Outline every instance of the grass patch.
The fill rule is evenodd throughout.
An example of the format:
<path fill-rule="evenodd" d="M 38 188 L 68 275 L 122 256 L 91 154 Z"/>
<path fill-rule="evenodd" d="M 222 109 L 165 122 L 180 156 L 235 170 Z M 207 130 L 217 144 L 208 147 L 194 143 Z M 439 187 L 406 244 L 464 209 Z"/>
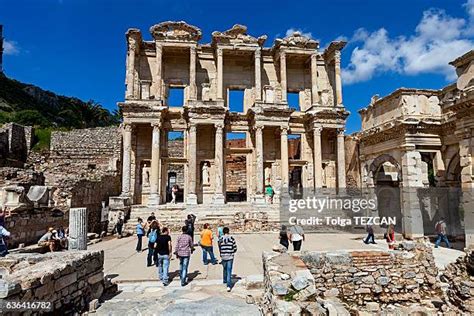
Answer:
<path fill-rule="evenodd" d="M 32 150 L 37 151 L 49 150 L 51 141 L 51 134 L 53 130 L 52 128 L 38 128 L 34 130 L 34 132 L 33 145 Z"/>

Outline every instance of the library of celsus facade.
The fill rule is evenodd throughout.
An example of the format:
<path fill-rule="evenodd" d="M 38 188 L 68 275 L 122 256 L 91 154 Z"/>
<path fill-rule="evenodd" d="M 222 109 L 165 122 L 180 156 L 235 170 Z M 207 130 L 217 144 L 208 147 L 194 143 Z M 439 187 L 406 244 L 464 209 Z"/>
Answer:
<path fill-rule="evenodd" d="M 202 33 L 197 27 L 181 22 L 164 22 L 150 27 L 151 40 L 146 40 L 139 29 L 129 29 L 126 34 L 128 46 L 126 66 L 126 101 L 118 103 L 124 116 L 123 133 L 122 196 L 131 198 L 133 204 L 156 205 L 169 202 L 171 190 L 175 185 L 184 204 L 223 204 L 237 196 L 240 200 L 264 205 L 265 186 L 271 185 L 275 193 L 274 201 L 286 190 L 309 188 L 340 188 L 346 186 L 344 151 L 344 127 L 348 113 L 343 106 L 340 61 L 340 51 L 346 43 L 342 41 L 334 41 L 323 51 L 319 51 L 319 43 L 298 33 L 274 41 L 271 47 L 264 46 L 267 37 L 249 35 L 245 26 L 237 25 L 226 31 L 213 31 L 211 44 L 200 44 Z M 232 168 L 230 162 L 244 166 L 243 175 Z M 235 141 L 235 135 L 243 139 Z"/>

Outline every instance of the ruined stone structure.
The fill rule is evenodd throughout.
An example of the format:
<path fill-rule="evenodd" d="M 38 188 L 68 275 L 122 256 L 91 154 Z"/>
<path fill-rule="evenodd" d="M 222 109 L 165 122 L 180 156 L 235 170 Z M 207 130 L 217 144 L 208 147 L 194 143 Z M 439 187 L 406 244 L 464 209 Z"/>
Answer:
<path fill-rule="evenodd" d="M 224 32 L 213 32 L 211 44 L 200 44 L 201 32 L 197 27 L 181 22 L 162 22 L 150 28 L 153 41 L 144 40 L 139 29 L 129 29 L 126 34 L 128 48 L 126 68 L 126 101 L 118 103 L 124 114 L 123 133 L 122 197 L 131 198 L 134 204 L 158 205 L 166 202 L 168 174 L 172 166 L 181 165 L 184 171 L 184 200 L 187 205 L 204 204 L 224 204 L 226 200 L 226 155 L 233 154 L 246 157 L 245 180 L 246 201 L 257 204 L 264 204 L 264 187 L 266 183 L 272 185 L 276 193 L 276 200 L 289 186 L 290 170 L 297 169 L 300 175 L 297 185 L 305 188 L 346 187 L 344 152 L 344 126 L 348 113 L 343 106 L 340 70 L 340 51 L 346 43 L 342 41 L 333 42 L 323 51 L 318 51 L 319 43 L 298 33 L 275 41 L 271 47 L 264 47 L 266 36 L 255 37 L 248 34 L 245 26 L 237 25 Z M 184 132 L 184 152 L 182 157 L 172 157 L 168 151 L 168 132 Z M 300 134 L 301 142 L 299 159 L 288 159 L 288 140 L 290 134 Z M 224 146 L 227 132 L 245 133 L 245 146 L 236 148 Z M 243 90 L 243 100 L 239 111 L 230 111 L 231 93 Z M 297 94 L 299 105 L 297 109 L 289 108 L 288 94 Z M 149 172 L 149 189 L 143 190 L 143 172 Z M 175 93 L 183 93 L 176 105 Z"/>
<path fill-rule="evenodd" d="M 22 167 L 26 160 L 32 144 L 33 131 L 32 127 L 27 127 L 14 123 L 8 123 L 0 127 L 0 167 Z"/>
<path fill-rule="evenodd" d="M 472 156 L 474 152 L 474 114 L 473 107 L 474 87 L 472 79 L 474 74 L 474 51 L 470 51 L 451 63 L 456 69 L 458 76 L 457 82 L 441 90 L 399 89 L 384 98 L 373 97 L 369 106 L 359 111 L 362 119 L 362 131 L 353 136 L 359 140 L 361 183 L 363 187 L 374 188 L 383 186 L 400 188 L 400 199 L 384 199 L 402 209 L 403 216 L 403 231 L 407 237 L 418 237 L 433 232 L 434 225 L 442 216 L 449 220 L 452 235 L 466 232 L 466 245 L 473 245 L 473 215 L 472 192 L 474 179 Z M 423 192 L 430 192 L 425 197 Z"/>

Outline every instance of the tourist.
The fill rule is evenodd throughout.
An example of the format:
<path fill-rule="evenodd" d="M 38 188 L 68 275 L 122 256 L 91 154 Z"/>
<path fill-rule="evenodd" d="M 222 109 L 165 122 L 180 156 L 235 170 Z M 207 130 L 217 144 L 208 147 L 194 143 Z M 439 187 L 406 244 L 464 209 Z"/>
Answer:
<path fill-rule="evenodd" d="M 151 225 L 152 222 L 156 220 L 156 217 L 154 212 L 151 212 L 150 216 L 147 219 L 147 224 L 150 225 Z"/>
<path fill-rule="evenodd" d="M 281 228 L 279 235 L 280 244 L 284 246 L 287 250 L 289 248 L 289 244 L 288 231 L 286 226 L 284 225 L 282 225 Z"/>
<path fill-rule="evenodd" d="M 395 241 L 396 243 L 395 237 L 395 233 L 394 226 L 395 225 L 391 224 L 387 227 L 387 231 L 384 236 L 388 244 L 390 250 L 391 249 L 395 249 Z"/>
<path fill-rule="evenodd" d="M 59 238 L 59 242 L 62 249 L 67 249 L 68 247 L 68 237 L 66 232 L 63 226 L 59 226 L 59 227 L 57 230 L 57 237 Z"/>
<path fill-rule="evenodd" d="M 448 248 L 452 248 L 447 237 L 447 226 L 444 217 L 440 217 L 442 218 L 435 224 L 435 231 L 437 235 L 437 239 L 435 243 L 435 248 L 438 248 L 442 240 L 443 241 L 445 242 Z"/>
<path fill-rule="evenodd" d="M 224 225 L 224 221 L 221 219 L 219 219 L 217 229 L 217 237 L 219 238 L 223 236 L 224 235 L 223 231 Z"/>
<path fill-rule="evenodd" d="M 187 283 L 187 275 L 189 262 L 191 254 L 193 250 L 193 241 L 191 237 L 188 233 L 188 227 L 183 225 L 182 230 L 182 234 L 177 238 L 176 245 L 175 256 L 179 259 L 180 263 L 180 274 L 181 286 L 185 286 Z"/>
<path fill-rule="evenodd" d="M 138 222 L 136 226 L 137 242 L 136 250 L 139 254 L 141 252 L 142 248 L 142 238 L 145 234 L 145 232 L 142 222 L 143 224 L 143 220 L 140 218 L 138 218 Z"/>
<path fill-rule="evenodd" d="M 44 247 L 48 247 L 51 252 L 58 251 L 60 247 L 60 242 L 58 237 L 57 236 L 57 231 L 50 227 L 46 233 L 40 238 L 38 242 L 38 246 Z"/>
<path fill-rule="evenodd" d="M 162 281 L 164 286 L 168 286 L 169 282 L 168 274 L 169 270 L 169 266 L 172 252 L 172 241 L 169 235 L 169 230 L 166 226 L 162 230 L 162 234 L 158 235 L 156 242 L 155 251 L 157 258 L 156 265 L 158 268 L 158 278 Z"/>
<path fill-rule="evenodd" d="M 205 225 L 204 223 L 204 228 L 200 235 L 201 239 L 200 240 L 200 245 L 202 249 L 202 254 L 203 264 L 206 265 L 209 263 L 208 258 L 207 258 L 209 253 L 211 263 L 214 265 L 217 264 L 217 260 L 215 258 L 213 251 L 213 234 L 208 223 L 206 223 Z"/>
<path fill-rule="evenodd" d="M 117 221 L 116 226 L 117 237 L 120 239 L 122 237 L 122 233 L 124 222 L 124 217 L 121 211 Z"/>
<path fill-rule="evenodd" d="M 237 250 L 237 246 L 234 238 L 229 235 L 229 228 L 224 226 L 223 231 L 224 235 L 220 237 L 218 241 L 220 254 L 222 262 L 223 268 L 223 283 L 227 285 L 227 291 L 230 292 L 232 287 L 232 269 L 233 265 L 234 255 Z"/>
<path fill-rule="evenodd" d="M 5 219 L 10 216 L 11 216 L 11 211 L 7 211 L 7 210 L 6 206 L 4 210 L 0 208 L 0 226 L 6 227 L 5 226 Z"/>
<path fill-rule="evenodd" d="M 367 236 L 365 240 L 364 241 L 365 244 L 370 244 L 368 243 L 375 244 L 376 244 L 374 234 L 373 226 L 371 225 L 367 225 L 366 228 Z"/>
<path fill-rule="evenodd" d="M 3 225 L 0 225 L 0 257 L 5 257 L 8 253 L 8 245 L 5 239 L 9 237 L 10 236 L 10 232 L 9 231 L 5 229 Z"/>
<path fill-rule="evenodd" d="M 185 221 L 185 226 L 187 227 L 187 231 L 186 233 L 191 236 L 191 238 L 194 242 L 194 233 L 195 229 L 194 226 L 196 218 L 197 217 L 193 214 L 189 214 L 188 213 L 187 218 Z"/>
<path fill-rule="evenodd" d="M 300 251 L 301 249 L 302 243 L 305 239 L 304 231 L 302 227 L 298 225 L 293 225 L 292 227 L 291 225 L 289 232 L 288 237 L 290 241 L 293 245 L 293 250 L 296 251 Z"/>
<path fill-rule="evenodd" d="M 150 228 L 147 233 L 148 242 L 148 246 L 147 265 L 148 267 L 153 265 L 153 264 L 157 265 L 157 255 L 155 251 L 155 244 L 157 240 L 158 235 L 160 234 L 159 229 L 159 225 L 157 221 L 152 221 L 150 225 Z"/>
<path fill-rule="evenodd" d="M 179 189 L 177 185 L 173 185 L 171 189 L 171 194 L 172 198 L 171 202 L 172 204 L 176 204 L 176 196 Z"/>
<path fill-rule="evenodd" d="M 267 202 L 268 204 L 272 204 L 273 202 L 274 191 L 271 185 L 269 184 L 268 184 L 265 189 L 265 193 Z"/>

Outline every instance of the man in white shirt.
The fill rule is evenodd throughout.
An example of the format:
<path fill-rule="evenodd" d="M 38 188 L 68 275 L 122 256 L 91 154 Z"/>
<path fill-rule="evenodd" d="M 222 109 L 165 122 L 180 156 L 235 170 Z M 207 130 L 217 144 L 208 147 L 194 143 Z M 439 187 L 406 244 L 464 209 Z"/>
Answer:
<path fill-rule="evenodd" d="M 452 248 L 447 237 L 447 226 L 443 216 L 435 225 L 435 232 L 436 232 L 438 236 L 436 241 L 435 244 L 435 248 L 438 248 L 441 241 L 444 241 L 445 242 L 447 247 L 450 248 Z"/>
<path fill-rule="evenodd" d="M 300 251 L 302 243 L 305 239 L 304 231 L 302 227 L 298 225 L 294 225 L 290 227 L 289 232 L 289 239 L 293 246 L 294 251 Z"/>
<path fill-rule="evenodd" d="M 5 240 L 5 237 L 9 237 L 10 236 L 10 232 L 6 230 L 3 226 L 0 226 L 0 257 L 3 257 L 7 255 L 8 253 L 8 249 L 7 244 Z"/>

